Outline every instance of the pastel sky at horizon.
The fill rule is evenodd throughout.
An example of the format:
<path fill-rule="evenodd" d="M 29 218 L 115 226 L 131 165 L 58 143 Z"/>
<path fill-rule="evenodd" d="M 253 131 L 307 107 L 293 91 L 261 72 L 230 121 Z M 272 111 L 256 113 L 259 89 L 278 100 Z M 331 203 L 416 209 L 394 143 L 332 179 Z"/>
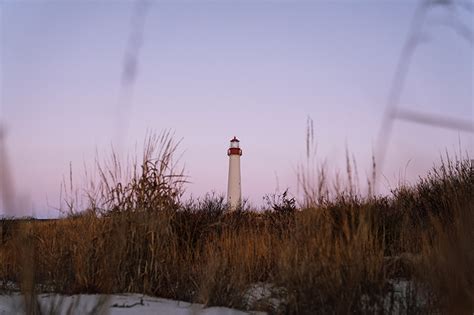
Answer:
<path fill-rule="evenodd" d="M 186 195 L 201 196 L 208 192 L 226 193 L 228 160 L 226 153 L 229 141 L 235 134 L 242 142 L 242 194 L 259 207 L 264 195 L 289 188 L 290 192 L 298 196 L 296 176 L 298 165 L 305 161 L 305 138 L 307 116 L 314 121 L 317 163 L 326 163 L 331 177 L 339 170 L 344 174 L 346 145 L 355 158 L 362 187 L 371 171 L 371 158 L 400 53 L 409 32 L 417 1 L 155 1 L 149 6 L 143 31 L 143 43 L 139 50 L 137 74 L 130 108 L 125 114 L 127 127 L 122 139 L 126 152 L 132 151 L 135 143 L 142 143 L 147 131 L 173 130 L 176 140 L 182 139 L 178 150 L 190 181 L 186 188 Z M 121 76 L 134 5 L 133 1 L 0 1 L 1 94 L 0 121 L 7 128 L 6 147 L 16 195 L 26 204 L 24 215 L 51 217 L 58 215 L 60 185 L 71 163 L 79 184 L 86 165 L 93 164 L 97 152 L 104 157 L 109 153 L 111 145 L 116 145 Z M 418 47 L 414 55 L 400 101 L 402 107 L 473 122 L 473 64 L 472 44 L 448 27 L 437 24 L 449 13 L 443 6 L 431 10 L 424 30 L 429 40 Z M 434 165 L 446 151 L 453 155 L 459 152 L 474 157 L 474 135 L 462 131 L 397 121 L 389 143 L 383 173 L 382 191 L 390 191 L 401 179 L 413 183 Z M 463 23 L 473 30 L 473 13 L 460 6 L 457 10 Z"/>

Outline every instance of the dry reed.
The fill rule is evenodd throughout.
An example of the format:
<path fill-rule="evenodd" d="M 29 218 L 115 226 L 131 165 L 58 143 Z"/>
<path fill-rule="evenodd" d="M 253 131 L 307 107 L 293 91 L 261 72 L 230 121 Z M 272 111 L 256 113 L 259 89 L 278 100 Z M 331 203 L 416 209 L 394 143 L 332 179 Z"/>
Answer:
<path fill-rule="evenodd" d="M 169 133 L 149 143 L 140 167 L 134 169 L 128 181 L 119 181 L 113 169 L 101 168 L 101 181 L 89 196 L 99 196 L 90 202 L 88 210 L 55 221 L 5 220 L 1 223 L 5 231 L 24 230 L 21 234 L 7 232 L 0 249 L 0 277 L 3 283 L 18 283 L 26 291 L 52 291 L 70 294 L 136 292 L 168 298 L 247 309 L 258 309 L 278 314 L 349 313 L 411 313 L 449 311 L 468 312 L 473 310 L 473 200 L 474 176 L 468 160 L 446 161 L 415 186 L 401 187 L 388 197 L 361 197 L 352 190 L 348 193 L 340 193 L 334 198 L 315 199 L 300 210 L 287 194 L 269 199 L 268 209 L 260 212 L 248 211 L 228 212 L 224 197 L 212 195 L 193 201 L 183 202 L 179 199 L 184 179 L 181 172 L 174 172 L 172 154 L 176 148 Z M 394 282 L 404 280 L 410 288 L 401 298 Z M 266 293 L 255 299 L 249 299 L 250 290 L 257 288 Z M 152 155 L 158 147 L 163 149 L 157 155 Z M 112 167 L 117 167 L 117 159 L 113 160 Z"/>

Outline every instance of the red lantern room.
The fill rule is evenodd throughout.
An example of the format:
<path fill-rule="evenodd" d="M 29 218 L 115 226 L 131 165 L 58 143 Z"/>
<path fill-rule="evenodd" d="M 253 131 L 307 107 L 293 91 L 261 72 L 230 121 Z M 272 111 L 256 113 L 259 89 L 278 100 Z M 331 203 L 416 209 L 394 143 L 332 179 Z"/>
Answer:
<path fill-rule="evenodd" d="M 239 146 L 239 142 L 240 142 L 234 135 L 234 137 L 230 142 L 230 147 L 228 150 L 228 156 L 233 155 L 242 155 L 242 151 Z"/>

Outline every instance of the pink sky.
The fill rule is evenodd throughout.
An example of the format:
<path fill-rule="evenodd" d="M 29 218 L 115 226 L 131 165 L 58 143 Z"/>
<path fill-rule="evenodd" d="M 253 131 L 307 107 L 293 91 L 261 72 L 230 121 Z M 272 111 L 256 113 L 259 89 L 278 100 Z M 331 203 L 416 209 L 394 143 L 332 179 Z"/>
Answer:
<path fill-rule="evenodd" d="M 235 135 L 242 141 L 242 193 L 255 205 L 261 205 L 263 195 L 274 192 L 277 186 L 297 194 L 296 169 L 305 159 L 305 133 L 307 116 L 313 118 L 318 164 L 326 160 L 330 174 L 345 170 L 345 146 L 355 155 L 362 185 L 370 171 L 371 157 L 395 69 L 416 6 L 413 2 L 371 1 L 349 2 L 293 2 L 279 1 L 251 2 L 173 2 L 152 2 L 147 13 L 130 110 L 124 111 L 124 120 L 129 126 L 121 140 L 128 149 L 142 142 L 147 130 L 173 129 L 181 143 L 182 161 L 191 180 L 186 193 L 199 196 L 211 191 L 224 194 L 227 185 L 228 141 Z M 96 152 L 106 156 L 113 141 L 116 146 L 120 84 L 133 10 L 133 2 L 22 2 L 1 3 L 1 119 L 8 131 L 6 142 L 16 192 L 28 209 L 24 213 L 40 216 L 57 216 L 60 181 L 69 171 L 70 161 L 80 184 L 84 163 L 92 165 Z M 439 6 L 431 11 L 424 32 L 430 38 L 414 54 L 400 102 L 403 107 L 469 120 L 473 119 L 472 45 L 450 29 L 435 23 L 447 17 L 447 10 Z M 412 182 L 430 168 L 446 150 L 454 154 L 461 148 L 473 157 L 474 143 L 472 133 L 396 121 L 388 149 L 381 190 L 386 192 L 397 183 L 401 176 Z M 459 7 L 459 18 L 472 29 L 472 13 Z"/>

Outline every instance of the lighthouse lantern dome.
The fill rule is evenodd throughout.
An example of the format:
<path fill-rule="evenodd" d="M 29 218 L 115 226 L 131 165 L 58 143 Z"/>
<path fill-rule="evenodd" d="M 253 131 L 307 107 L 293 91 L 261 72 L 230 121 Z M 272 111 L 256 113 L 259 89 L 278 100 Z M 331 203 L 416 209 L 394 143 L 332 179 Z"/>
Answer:
<path fill-rule="evenodd" d="M 233 148 L 239 148 L 239 141 L 235 136 L 230 142 L 230 147 Z"/>

